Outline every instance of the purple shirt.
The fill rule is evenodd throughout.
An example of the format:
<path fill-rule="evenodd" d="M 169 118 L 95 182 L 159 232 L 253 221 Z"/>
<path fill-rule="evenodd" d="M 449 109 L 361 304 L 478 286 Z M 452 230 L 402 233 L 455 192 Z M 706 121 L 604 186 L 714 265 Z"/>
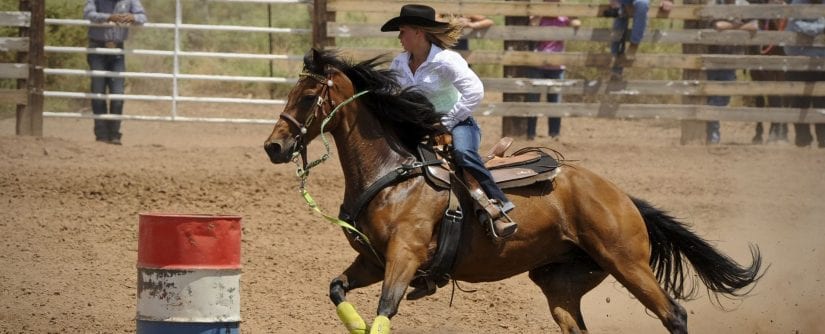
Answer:
<path fill-rule="evenodd" d="M 564 41 L 542 41 L 537 43 L 536 47 L 536 51 L 545 52 L 555 53 L 564 51 Z M 570 19 L 565 16 L 560 16 L 556 17 L 542 17 L 539 23 L 539 27 L 540 26 L 566 27 L 570 25 Z"/>

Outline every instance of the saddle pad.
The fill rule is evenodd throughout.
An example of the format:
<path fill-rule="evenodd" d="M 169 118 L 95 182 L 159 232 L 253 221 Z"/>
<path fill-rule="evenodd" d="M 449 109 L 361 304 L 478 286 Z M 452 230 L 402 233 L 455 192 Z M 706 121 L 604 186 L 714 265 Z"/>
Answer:
<path fill-rule="evenodd" d="M 504 158 L 493 158 L 487 165 L 496 183 L 503 189 L 525 186 L 542 181 L 550 180 L 555 177 L 558 161 L 540 148 L 525 148 L 518 151 L 515 155 Z M 449 188 L 449 171 L 442 165 L 437 166 L 428 166 L 424 169 L 427 180 L 435 186 L 441 188 Z M 435 157 L 431 147 L 419 146 L 419 153 L 425 161 Z"/>

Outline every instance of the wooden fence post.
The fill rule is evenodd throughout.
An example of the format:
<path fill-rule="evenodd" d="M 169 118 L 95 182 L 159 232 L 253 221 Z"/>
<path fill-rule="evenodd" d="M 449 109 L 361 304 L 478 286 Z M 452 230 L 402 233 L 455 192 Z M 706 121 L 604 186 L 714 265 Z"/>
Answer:
<path fill-rule="evenodd" d="M 502 136 L 506 136 L 523 139 L 527 139 L 527 127 L 528 117 L 502 117 Z M 513 51 L 531 51 L 532 42 L 523 40 L 505 40 L 503 44 L 504 52 Z M 527 66 L 503 66 L 503 76 L 506 78 L 521 77 L 525 77 L 525 72 L 530 68 Z M 505 16 L 505 26 L 524 26 L 529 25 L 529 17 L 525 16 Z M 502 102 L 525 102 L 527 94 L 523 93 L 502 93 Z M 524 2 L 530 0 L 507 0 L 510 1 L 519 1 Z"/>
<path fill-rule="evenodd" d="M 312 47 L 321 50 L 328 46 L 335 46 L 335 38 L 328 38 L 327 26 L 327 22 L 335 22 L 336 18 L 336 12 L 327 12 L 327 0 L 314 0 L 313 5 L 313 10 L 312 17 L 313 15 Z"/>
<path fill-rule="evenodd" d="M 707 130 L 707 121 L 685 120 L 681 122 L 681 137 L 680 141 L 682 145 L 696 143 L 703 144 L 706 142 Z M 682 48 L 683 54 L 706 54 L 708 50 L 707 45 L 691 44 L 683 44 Z M 705 75 L 704 71 L 700 70 L 684 69 L 682 78 L 686 80 L 705 80 Z M 704 96 L 691 96 L 687 95 L 682 98 L 682 104 L 705 104 L 708 98 Z M 700 29 L 704 23 L 700 20 L 684 20 L 684 29 Z M 684 0 L 684 4 L 705 4 L 706 0 Z"/>
<path fill-rule="evenodd" d="M 18 88 L 25 86 L 27 94 L 27 102 L 26 106 L 18 105 L 16 123 L 16 135 L 22 135 L 43 136 L 43 98 L 45 58 L 44 53 L 45 18 L 45 0 L 20 0 L 18 9 L 31 13 L 30 27 L 20 29 L 19 37 L 29 37 L 29 49 L 27 55 L 23 53 L 18 54 L 18 61 L 21 62 L 25 60 L 28 64 L 29 69 L 27 80 L 18 80 Z"/>

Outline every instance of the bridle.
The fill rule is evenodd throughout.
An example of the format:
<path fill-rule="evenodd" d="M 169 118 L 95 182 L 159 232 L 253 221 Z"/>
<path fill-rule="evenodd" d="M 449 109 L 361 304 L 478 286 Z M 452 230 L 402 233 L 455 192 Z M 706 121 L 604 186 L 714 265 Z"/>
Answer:
<path fill-rule="evenodd" d="M 331 71 L 327 71 L 327 77 L 310 72 L 305 69 L 299 75 L 301 81 L 309 77 L 322 84 L 318 97 L 304 123 L 283 112 L 278 116 L 299 130 L 294 138 L 296 142 L 296 152 L 293 152 L 293 161 L 298 165 L 295 155 L 301 154 L 302 164 L 298 168 L 297 175 L 300 179 L 300 193 L 310 207 L 329 221 L 353 233 L 355 240 L 365 245 L 379 261 L 379 263 L 383 263 L 383 259 L 371 244 L 367 236 L 357 229 L 354 225 L 322 212 L 315 201 L 306 190 L 306 182 L 310 169 L 327 160 L 331 154 L 329 144 L 324 134 L 324 128 L 340 108 L 348 104 L 361 96 L 370 92 L 368 89 L 355 94 L 337 105 L 332 99 L 330 93 L 333 84 Z M 307 161 L 307 143 L 305 137 L 308 128 L 314 120 L 318 118 L 322 119 L 320 134 L 326 150 L 322 157 L 311 162 Z M 323 109 L 325 104 L 329 105 L 329 112 Z"/>
<path fill-rule="evenodd" d="M 329 110 L 335 109 L 335 104 L 330 95 L 331 89 L 334 83 L 331 78 L 331 72 L 327 77 L 317 74 L 309 72 L 305 69 L 299 75 L 300 79 L 299 82 L 307 78 L 313 79 L 322 84 L 320 91 L 317 95 L 317 99 L 304 123 L 302 123 L 290 115 L 283 112 L 278 116 L 296 128 L 297 132 L 294 138 L 296 142 L 296 153 L 300 153 L 304 171 L 307 167 L 307 142 L 305 142 L 305 137 L 308 128 L 316 118 L 326 119 L 331 113 L 327 111 L 323 108 L 325 104 L 329 104 Z"/>

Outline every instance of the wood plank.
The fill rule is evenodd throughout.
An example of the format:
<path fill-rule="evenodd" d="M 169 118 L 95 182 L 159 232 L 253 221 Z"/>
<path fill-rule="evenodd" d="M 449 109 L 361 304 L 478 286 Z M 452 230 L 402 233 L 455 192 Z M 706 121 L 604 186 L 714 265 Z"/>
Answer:
<path fill-rule="evenodd" d="M 7 79 L 24 79 L 28 77 L 28 65 L 21 63 L 0 63 L 0 78 Z"/>
<path fill-rule="evenodd" d="M 703 105 L 641 104 L 599 103 L 535 103 L 502 102 L 498 103 L 482 103 L 474 114 L 478 116 L 501 117 L 592 117 L 597 118 L 658 119 L 707 121 L 712 120 L 750 122 L 764 121 L 788 123 L 825 123 L 825 109 L 771 108 L 737 107 L 718 107 Z"/>
<path fill-rule="evenodd" d="M 774 95 L 825 96 L 825 82 L 811 82 L 729 81 L 667 80 L 610 81 L 606 80 L 561 80 L 518 78 L 482 78 L 486 91 L 520 93 L 533 93 L 552 94 L 559 93 L 569 95 L 601 95 L 630 96 L 647 95 L 670 96 L 708 96 L 712 95 L 745 96 Z"/>
<path fill-rule="evenodd" d="M 25 105 L 27 101 L 27 95 L 25 90 L 21 89 L 4 89 L 0 88 L 0 103 L 5 104 Z"/>
<path fill-rule="evenodd" d="M 30 24 L 30 18 L 31 16 L 29 12 L 13 11 L 0 11 L 0 26 L 13 27 L 28 27 Z"/>
<path fill-rule="evenodd" d="M 728 55 L 706 54 L 650 54 L 638 53 L 634 61 L 619 60 L 615 62 L 625 68 L 631 67 L 654 68 L 671 68 L 700 70 L 719 69 L 744 69 L 794 71 L 819 70 L 825 69 L 825 58 L 820 58 L 797 56 Z M 613 64 L 613 55 L 606 53 L 587 53 L 575 52 L 553 53 L 542 53 L 527 51 L 468 51 L 462 53 L 470 64 L 483 64 L 529 66 L 549 66 L 563 64 L 569 67 L 599 67 L 607 71 Z M 399 50 L 389 50 L 385 48 L 341 48 L 343 55 L 357 60 L 361 60 L 383 55 L 391 59 Z"/>
<path fill-rule="evenodd" d="M 753 45 L 825 46 L 825 35 L 820 35 L 815 38 L 793 32 L 783 31 L 761 31 L 754 33 L 743 31 L 718 31 L 710 29 L 664 30 L 656 30 L 646 31 L 642 43 L 661 44 L 685 44 L 734 45 L 742 46 Z M 536 41 L 553 40 L 578 41 L 588 41 L 605 43 L 620 39 L 621 35 L 609 28 L 595 28 L 538 27 L 526 26 L 495 26 L 482 31 L 472 31 L 468 28 L 465 37 L 469 39 L 526 40 Z M 328 22 L 326 27 L 329 37 L 344 38 L 358 37 L 391 38 L 397 38 L 397 32 L 380 32 L 380 24 L 363 24 Z"/>
<path fill-rule="evenodd" d="M 0 37 L 0 52 L 24 52 L 28 51 L 29 47 L 29 37 Z"/>
<path fill-rule="evenodd" d="M 452 13 L 469 13 L 490 16 L 529 16 L 534 15 L 553 16 L 603 17 L 602 13 L 608 7 L 607 3 L 591 4 L 571 4 L 531 2 L 527 3 L 492 1 L 450 1 L 388 0 L 382 1 L 380 6 L 376 6 L 374 1 L 360 0 L 330 0 L 328 4 L 328 10 L 332 11 L 353 12 L 372 12 L 387 13 L 389 18 L 397 15 L 402 4 L 416 3 L 430 6 L 441 12 Z M 766 4 L 741 6 L 733 5 L 675 5 L 670 12 L 660 12 L 655 5 L 651 6 L 648 16 L 654 18 L 688 20 L 703 20 L 745 18 L 756 19 L 772 19 L 784 17 L 790 17 L 816 19 L 825 16 L 825 6 L 817 5 L 770 5 Z"/>

